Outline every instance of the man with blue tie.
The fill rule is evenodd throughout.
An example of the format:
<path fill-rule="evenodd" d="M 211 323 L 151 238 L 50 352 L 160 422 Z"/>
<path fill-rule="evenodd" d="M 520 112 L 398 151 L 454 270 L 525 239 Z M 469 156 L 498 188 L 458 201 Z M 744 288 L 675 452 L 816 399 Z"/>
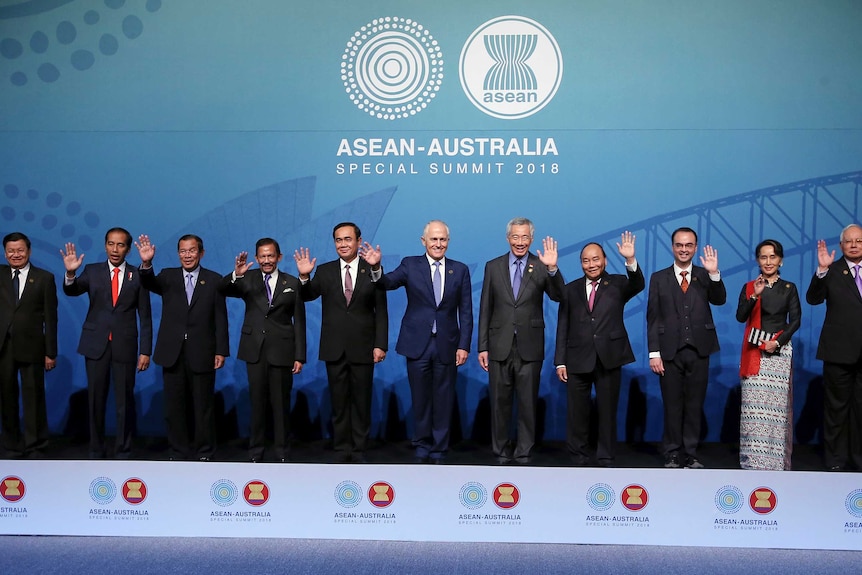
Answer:
<path fill-rule="evenodd" d="M 380 282 L 383 288 L 392 290 L 404 287 L 407 293 L 407 308 L 401 324 L 396 351 L 407 358 L 407 371 L 411 392 L 414 416 L 414 434 L 415 462 L 420 463 L 443 463 L 448 452 L 451 416 L 454 405 L 457 367 L 465 363 L 469 353 L 472 331 L 472 297 L 469 269 L 462 263 L 445 257 L 450 238 L 448 226 L 442 221 L 433 220 L 425 226 L 421 240 L 427 252 L 423 255 L 404 258 L 396 269 L 384 276 L 380 267 L 381 251 L 366 242 L 363 246 L 361 255 L 372 268 L 372 280 Z"/>
<path fill-rule="evenodd" d="M 90 424 L 90 458 L 99 459 L 106 457 L 105 438 L 105 412 L 110 385 L 113 380 L 116 415 L 115 458 L 128 459 L 131 453 L 135 418 L 134 388 L 136 371 L 146 370 L 149 366 L 152 347 L 152 325 L 149 293 L 141 285 L 139 271 L 125 261 L 132 244 L 132 235 L 124 228 L 112 228 L 105 235 L 105 246 L 108 262 L 87 264 L 80 276 L 76 275 L 83 262 L 84 254 L 78 256 L 74 243 L 67 243 L 61 253 L 66 271 L 63 290 L 67 296 L 89 295 L 89 308 L 84 322 L 77 353 L 84 355 L 87 374 Z"/>
<path fill-rule="evenodd" d="M 181 267 L 166 268 L 156 275 L 152 264 L 155 254 L 155 247 L 147 235 L 141 235 L 136 245 L 142 262 L 140 268 L 141 282 L 146 289 L 162 297 L 162 315 L 153 360 L 162 367 L 164 390 L 164 410 L 171 459 L 209 461 L 214 455 L 216 447 L 216 427 L 214 405 L 214 390 L 217 370 L 221 368 L 229 351 L 228 323 L 225 296 L 217 290 L 221 279 L 220 274 L 202 267 L 200 263 L 204 255 L 203 240 L 196 235 L 186 234 L 179 239 L 177 248 Z M 191 425 L 188 419 L 188 412 L 193 413 Z"/>
<path fill-rule="evenodd" d="M 528 218 L 514 218 L 507 224 L 506 237 L 510 247 L 509 253 L 486 262 L 479 313 L 478 360 L 480 365 L 489 375 L 489 397 L 491 406 L 492 450 L 499 464 L 517 463 L 522 465 L 530 463 L 536 435 L 536 417 L 541 370 L 545 354 L 544 294 L 559 302 L 565 282 L 557 267 L 557 242 L 549 236 L 543 240 L 543 250 L 532 255 L 530 248 L 534 235 L 534 225 Z M 517 435 L 514 442 L 509 437 L 513 406 L 517 402 Z"/>
<path fill-rule="evenodd" d="M 24 233 L 14 232 L 4 236 L 3 243 L 8 266 L 0 266 L 0 334 L 0 418 L 2 422 L 3 443 L 7 457 L 16 458 L 21 457 L 38 458 L 43 457 L 49 434 L 45 390 L 45 371 L 53 370 L 56 364 L 58 304 L 54 274 L 36 267 L 30 261 L 31 241 Z M 21 395 L 24 417 L 24 432 L 22 441 L 19 412 L 19 372 L 21 381 Z"/>

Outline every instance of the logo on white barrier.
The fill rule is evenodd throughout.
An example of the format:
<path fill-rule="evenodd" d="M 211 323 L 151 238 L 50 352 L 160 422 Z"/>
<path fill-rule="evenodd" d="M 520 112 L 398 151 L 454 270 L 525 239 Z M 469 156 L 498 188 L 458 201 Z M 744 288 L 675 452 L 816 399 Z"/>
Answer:
<path fill-rule="evenodd" d="M 649 495 L 647 491 L 642 485 L 634 484 L 630 484 L 622 489 L 621 494 L 621 503 L 628 511 L 640 511 L 646 507 L 649 501 Z"/>
<path fill-rule="evenodd" d="M 587 502 L 591 508 L 597 511 L 605 511 L 610 509 L 613 505 L 615 496 L 614 490 L 608 484 L 602 483 L 598 483 L 591 486 L 587 492 Z"/>
<path fill-rule="evenodd" d="M 20 477 L 14 476 L 5 476 L 0 482 L 0 497 L 9 502 L 14 503 L 18 502 L 23 499 L 26 493 L 26 487 L 24 482 Z"/>
<path fill-rule="evenodd" d="M 353 481 L 343 481 L 335 488 L 335 498 L 339 505 L 346 508 L 356 507 L 362 501 L 362 491 L 359 485 Z"/>
<path fill-rule="evenodd" d="M 520 490 L 513 483 L 501 483 L 494 488 L 493 495 L 494 502 L 500 509 L 510 509 L 516 507 L 520 500 Z"/>
<path fill-rule="evenodd" d="M 397 17 L 383 17 L 374 20 L 363 26 L 348 40 L 341 62 L 341 78 L 350 100 L 362 111 L 378 119 L 391 120 L 410 117 L 422 111 L 436 96 L 442 83 L 443 73 L 443 56 L 439 44 L 425 27 L 412 19 Z"/>
<path fill-rule="evenodd" d="M 849 493 L 845 501 L 845 507 L 848 512 L 856 517 L 862 518 L 862 489 L 858 489 Z"/>
<path fill-rule="evenodd" d="M 752 491 L 749 497 L 749 504 L 752 510 L 757 513 L 763 515 L 768 514 L 775 510 L 777 503 L 777 497 L 774 491 L 767 487 L 758 487 Z"/>
<path fill-rule="evenodd" d="M 260 480 L 254 480 L 247 482 L 243 489 L 243 495 L 245 502 L 252 506 L 257 507 L 266 504 L 270 496 L 270 492 L 267 484 Z"/>
<path fill-rule="evenodd" d="M 383 508 L 387 507 L 393 503 L 395 496 L 394 488 L 388 483 L 383 481 L 379 481 L 374 483 L 370 486 L 367 494 L 369 502 L 374 506 L 378 508 Z"/>
<path fill-rule="evenodd" d="M 723 513 L 728 514 L 734 514 L 741 510 L 744 502 L 744 497 L 742 491 L 734 485 L 725 485 L 717 490 L 715 497 L 715 504 L 717 509 Z"/>
<path fill-rule="evenodd" d="M 122 491 L 122 495 L 126 502 L 132 505 L 137 505 L 143 503 L 147 496 L 148 490 L 145 482 L 141 478 L 128 478 L 123 484 Z"/>
<path fill-rule="evenodd" d="M 468 509 L 477 509 L 482 507 L 487 501 L 487 490 L 481 483 L 475 482 L 468 482 L 461 487 L 459 495 L 459 499 L 462 505 Z"/>
<path fill-rule="evenodd" d="M 212 484 L 210 492 L 210 495 L 213 502 L 220 506 L 225 507 L 231 506 L 238 499 L 238 490 L 235 484 L 231 481 L 227 479 L 219 479 Z"/>
<path fill-rule="evenodd" d="M 98 477 L 91 482 L 89 492 L 92 500 L 99 505 L 107 505 L 111 503 L 116 496 L 117 492 L 116 484 L 109 478 L 105 477 Z"/>
<path fill-rule="evenodd" d="M 462 49 L 459 66 L 461 85 L 468 98 L 479 110 L 493 117 L 507 120 L 524 118 L 532 115 L 544 108 L 554 97 L 561 83 L 563 67 L 561 50 L 553 35 L 541 24 L 526 17 L 510 15 L 495 18 L 480 25 L 470 36 Z"/>

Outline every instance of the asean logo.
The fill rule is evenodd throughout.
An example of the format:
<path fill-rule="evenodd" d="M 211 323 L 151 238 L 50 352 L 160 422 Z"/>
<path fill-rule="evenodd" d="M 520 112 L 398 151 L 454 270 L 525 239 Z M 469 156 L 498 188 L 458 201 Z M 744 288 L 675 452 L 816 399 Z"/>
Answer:
<path fill-rule="evenodd" d="M 605 511 L 611 508 L 613 504 L 615 496 L 614 490 L 608 485 L 601 482 L 590 487 L 587 492 L 587 501 L 589 506 L 596 511 Z"/>
<path fill-rule="evenodd" d="M 367 494 L 369 502 L 377 508 L 383 508 L 387 507 L 393 503 L 395 497 L 395 493 L 393 488 L 388 482 L 379 481 L 374 483 L 370 486 Z"/>
<path fill-rule="evenodd" d="M 335 494 L 335 499 L 342 507 L 349 508 L 357 506 L 362 501 L 362 491 L 360 487 L 356 482 L 350 481 L 343 481 L 336 487 Z"/>
<path fill-rule="evenodd" d="M 774 491 L 767 487 L 759 487 L 752 491 L 749 497 L 749 504 L 752 510 L 757 513 L 763 515 L 771 513 L 777 507 L 777 497 Z"/>
<path fill-rule="evenodd" d="M 350 100 L 361 110 L 376 118 L 390 120 L 412 116 L 423 110 L 434 99 L 442 84 L 443 72 L 442 52 L 437 42 L 426 28 L 415 21 L 399 17 L 384 17 L 375 19 L 360 28 L 348 41 L 342 57 L 341 78 Z"/>
<path fill-rule="evenodd" d="M 219 479 L 214 482 L 211 487 L 210 494 L 212 501 L 218 505 L 223 507 L 227 507 L 235 503 L 238 497 L 238 490 L 235 484 L 231 481 L 227 479 Z"/>
<path fill-rule="evenodd" d="M 862 489 L 858 489 L 849 493 L 845 501 L 845 507 L 848 512 L 856 517 L 862 518 Z"/>
<path fill-rule="evenodd" d="M 122 488 L 122 495 L 126 502 L 132 505 L 137 505 L 141 503 L 146 499 L 148 491 L 145 482 L 139 478 L 130 478 L 125 481 Z"/>
<path fill-rule="evenodd" d="M 469 509 L 477 509 L 483 506 L 487 500 L 487 490 L 481 483 L 475 482 L 468 482 L 461 487 L 459 495 L 459 499 L 462 505 Z"/>
<path fill-rule="evenodd" d="M 469 99 L 480 111 L 496 118 L 511 120 L 531 116 L 546 106 L 554 97 L 561 83 L 563 68 L 563 62 L 560 48 L 552 34 L 543 25 L 526 17 L 510 15 L 495 18 L 480 25 L 470 36 L 462 49 L 459 66 L 461 86 Z"/>
<path fill-rule="evenodd" d="M 500 509 L 510 509 L 516 507 L 520 500 L 520 491 L 514 484 L 508 483 L 501 483 L 494 488 L 493 495 L 494 502 Z"/>
<path fill-rule="evenodd" d="M 726 514 L 732 514 L 737 512 L 742 508 L 744 501 L 743 493 L 735 486 L 729 484 L 718 489 L 715 495 L 715 505 L 718 510 Z"/>
<path fill-rule="evenodd" d="M 113 501 L 117 493 L 117 489 L 115 483 L 110 479 L 106 477 L 98 477 L 91 482 L 89 492 L 92 500 L 100 505 L 107 505 Z"/>
<path fill-rule="evenodd" d="M 243 495 L 245 502 L 252 506 L 261 506 L 268 502 L 270 494 L 269 488 L 266 483 L 260 480 L 251 480 L 243 487 Z"/>
<path fill-rule="evenodd" d="M 631 484 L 622 489 L 621 496 L 621 502 L 624 507 L 630 511 L 639 511 L 646 507 L 649 500 L 649 496 L 647 491 L 643 486 L 636 484 Z"/>
<path fill-rule="evenodd" d="M 24 481 L 20 478 L 16 476 L 6 476 L 0 482 L 0 497 L 9 502 L 14 503 L 23 499 L 26 493 L 26 487 Z"/>

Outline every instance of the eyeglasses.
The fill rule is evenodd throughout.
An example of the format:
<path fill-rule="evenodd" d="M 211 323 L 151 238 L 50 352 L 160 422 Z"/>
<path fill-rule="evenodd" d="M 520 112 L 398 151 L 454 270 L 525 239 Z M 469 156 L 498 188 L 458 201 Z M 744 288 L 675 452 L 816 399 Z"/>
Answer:
<path fill-rule="evenodd" d="M 676 249 L 688 249 L 690 250 L 695 248 L 697 244 L 691 243 L 682 244 L 680 243 L 674 243 L 673 246 Z"/>
<path fill-rule="evenodd" d="M 179 255 L 182 256 L 190 255 L 193 256 L 198 254 L 199 250 L 197 248 L 194 248 L 190 249 L 183 249 L 179 250 Z"/>
<path fill-rule="evenodd" d="M 5 250 L 6 255 L 10 256 L 17 255 L 23 255 L 27 253 L 27 249 L 25 248 L 10 249 L 12 248 Z"/>
<path fill-rule="evenodd" d="M 857 245 L 862 245 L 862 238 L 856 238 L 854 239 L 847 239 L 843 240 L 843 244 L 851 245 L 855 243 Z"/>

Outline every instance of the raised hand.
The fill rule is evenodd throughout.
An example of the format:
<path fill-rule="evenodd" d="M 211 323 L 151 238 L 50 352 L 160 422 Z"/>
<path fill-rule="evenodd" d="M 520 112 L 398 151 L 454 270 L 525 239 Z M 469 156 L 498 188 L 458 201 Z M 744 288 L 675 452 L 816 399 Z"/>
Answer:
<path fill-rule="evenodd" d="M 764 290 L 766 285 L 766 282 L 761 274 L 754 281 L 753 288 L 755 296 L 760 296 Z"/>
<path fill-rule="evenodd" d="M 235 261 L 235 268 L 234 272 L 237 277 L 244 276 L 247 271 L 253 266 L 254 262 L 252 261 L 248 261 L 248 252 L 244 251 L 238 254 Z"/>
<path fill-rule="evenodd" d="M 382 255 L 379 244 L 375 247 L 365 241 L 359 248 L 359 256 L 374 268 L 378 267 L 380 263 Z"/>
<path fill-rule="evenodd" d="M 74 272 L 78 270 L 82 264 L 85 254 L 81 254 L 79 258 L 76 253 L 75 244 L 70 242 L 65 244 L 65 250 L 61 249 L 60 253 L 63 259 L 64 265 L 67 272 Z"/>
<path fill-rule="evenodd" d="M 635 251 L 635 235 L 628 231 L 626 231 L 621 234 L 621 241 L 617 245 L 620 255 L 624 257 L 627 264 L 634 261 Z"/>
<path fill-rule="evenodd" d="M 708 245 L 704 247 L 703 254 L 700 258 L 701 266 L 710 274 L 718 274 L 718 260 L 717 251 L 712 246 Z"/>
<path fill-rule="evenodd" d="M 823 240 L 818 240 L 817 245 L 818 269 L 819 272 L 825 272 L 834 261 L 836 252 L 834 250 L 830 253 L 827 248 L 827 243 Z"/>
<path fill-rule="evenodd" d="M 310 249 L 301 247 L 294 252 L 294 258 L 300 278 L 304 280 L 308 278 L 316 265 L 316 258 L 310 258 Z"/>
<path fill-rule="evenodd" d="M 148 235 L 143 234 L 139 236 L 137 243 L 135 241 L 135 246 L 137 247 L 142 264 L 146 265 L 150 264 L 154 257 L 155 253 L 155 245 L 150 242 Z"/>
<path fill-rule="evenodd" d="M 537 249 L 537 255 L 540 261 L 545 265 L 546 265 L 549 271 L 555 271 L 557 268 L 558 253 L 557 252 L 557 242 L 550 236 L 548 236 L 542 240 L 544 252 Z"/>

